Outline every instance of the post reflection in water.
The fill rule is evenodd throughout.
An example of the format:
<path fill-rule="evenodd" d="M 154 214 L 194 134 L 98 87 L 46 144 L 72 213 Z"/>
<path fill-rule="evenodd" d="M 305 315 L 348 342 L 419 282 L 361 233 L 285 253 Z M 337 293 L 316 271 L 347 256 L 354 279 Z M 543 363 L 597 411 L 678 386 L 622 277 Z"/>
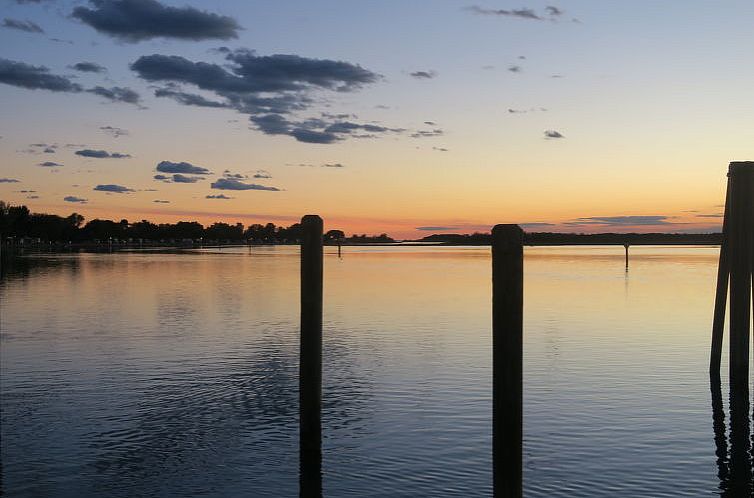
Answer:
<path fill-rule="evenodd" d="M 750 436 L 749 401 L 748 387 L 744 389 L 731 389 L 730 400 L 730 430 L 729 441 L 726 432 L 725 413 L 723 405 L 720 375 L 712 374 L 710 378 L 710 386 L 712 403 L 713 423 L 717 461 L 720 495 L 724 497 L 739 497 L 750 496 L 754 490 L 754 482 L 752 482 L 752 448 Z"/>

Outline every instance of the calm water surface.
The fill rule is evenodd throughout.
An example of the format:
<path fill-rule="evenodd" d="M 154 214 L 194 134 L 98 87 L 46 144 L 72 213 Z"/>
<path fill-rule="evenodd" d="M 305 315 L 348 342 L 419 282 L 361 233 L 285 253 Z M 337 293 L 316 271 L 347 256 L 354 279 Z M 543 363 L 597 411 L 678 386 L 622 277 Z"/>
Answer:
<path fill-rule="evenodd" d="M 0 286 L 1 493 L 7 497 L 296 496 L 298 492 L 298 250 L 294 247 L 261 247 L 160 254 L 151 253 L 28 256 L 6 268 Z M 633 247 L 630 271 L 623 270 L 623 248 L 526 248 L 525 267 L 524 460 L 526 497 L 620 496 L 633 497 L 718 496 L 726 486 L 725 431 L 729 419 L 716 419 L 716 440 L 707 368 L 718 249 Z M 341 260 L 327 247 L 325 270 L 323 484 L 325 497 L 376 496 L 491 497 L 491 281 L 489 248 L 345 248 Z"/>

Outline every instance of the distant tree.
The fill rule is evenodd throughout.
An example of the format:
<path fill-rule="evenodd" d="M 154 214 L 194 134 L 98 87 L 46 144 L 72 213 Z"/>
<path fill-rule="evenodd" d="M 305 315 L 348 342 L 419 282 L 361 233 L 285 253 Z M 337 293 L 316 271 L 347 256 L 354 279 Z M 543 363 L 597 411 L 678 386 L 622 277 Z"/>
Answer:
<path fill-rule="evenodd" d="M 340 240 L 345 238 L 345 234 L 343 231 L 335 229 L 331 229 L 333 230 L 328 230 L 324 235 L 323 237 L 325 242 L 330 241 L 335 241 Z"/>

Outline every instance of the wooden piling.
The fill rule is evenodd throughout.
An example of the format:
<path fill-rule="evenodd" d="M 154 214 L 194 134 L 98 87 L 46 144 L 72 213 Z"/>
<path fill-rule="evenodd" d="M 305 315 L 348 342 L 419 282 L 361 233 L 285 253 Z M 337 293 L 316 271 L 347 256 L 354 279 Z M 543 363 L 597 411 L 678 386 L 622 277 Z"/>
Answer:
<path fill-rule="evenodd" d="M 728 238 L 730 211 L 730 179 L 728 179 L 726 193 L 723 224 L 718 266 L 717 281 L 712 333 L 712 338 L 709 375 L 719 377 L 721 360 L 728 289 L 730 268 L 728 258 Z"/>
<path fill-rule="evenodd" d="M 627 243 L 624 244 L 625 252 L 625 269 L 628 270 L 629 266 L 629 244 Z"/>
<path fill-rule="evenodd" d="M 754 162 L 732 162 L 729 167 L 730 197 L 730 216 L 727 233 L 729 246 L 730 278 L 730 381 L 732 390 L 748 388 L 750 325 L 752 298 L 752 256 L 754 249 Z"/>
<path fill-rule="evenodd" d="M 522 496 L 523 362 L 523 230 L 517 225 L 496 225 L 492 231 L 493 335 L 493 487 L 495 497 L 517 498 Z"/>
<path fill-rule="evenodd" d="M 301 314 L 299 388 L 300 416 L 300 497 L 320 497 L 322 493 L 321 478 L 321 403 L 322 381 L 322 325 L 323 303 L 323 223 L 321 217 L 314 215 L 305 215 L 301 222 L 302 233 L 301 242 Z"/>

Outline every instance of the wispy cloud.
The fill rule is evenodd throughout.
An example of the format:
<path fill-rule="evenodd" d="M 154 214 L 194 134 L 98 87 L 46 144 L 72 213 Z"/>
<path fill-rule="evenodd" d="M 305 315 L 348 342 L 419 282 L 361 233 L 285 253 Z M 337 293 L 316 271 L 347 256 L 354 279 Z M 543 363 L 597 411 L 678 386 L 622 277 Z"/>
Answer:
<path fill-rule="evenodd" d="M 104 132 L 114 137 L 114 138 L 118 138 L 122 136 L 128 136 L 130 131 L 118 127 L 108 126 L 103 126 L 98 129 Z"/>
<path fill-rule="evenodd" d="M 87 199 L 74 196 L 67 196 L 63 198 L 64 201 L 72 203 L 77 203 L 84 204 L 88 202 L 88 200 Z"/>
<path fill-rule="evenodd" d="M 56 167 L 60 167 L 65 166 L 62 164 L 57 162 L 51 161 L 47 161 L 43 162 L 36 164 L 41 167 L 51 167 L 49 168 Z"/>
<path fill-rule="evenodd" d="M 20 183 L 20 181 L 16 179 L 8 178 L 0 178 L 0 183 Z"/>
<path fill-rule="evenodd" d="M 211 188 L 223 190 L 236 190 L 240 191 L 245 190 L 281 191 L 278 187 L 266 186 L 250 183 L 246 183 L 236 179 L 228 178 L 220 178 L 211 184 Z"/>
<path fill-rule="evenodd" d="M 415 71 L 408 74 L 411 74 L 409 75 L 417 79 L 431 79 L 435 78 L 437 74 L 436 73 L 435 71 Z"/>
<path fill-rule="evenodd" d="M 18 20 L 9 18 L 5 18 L 2 23 L 2 27 L 18 30 L 30 33 L 36 33 L 41 34 L 45 31 L 37 24 L 31 21 L 27 20 Z"/>
<path fill-rule="evenodd" d="M 131 156 L 127 154 L 116 152 L 110 152 L 103 150 L 85 149 L 75 151 L 75 154 L 79 156 L 88 158 L 109 159 L 117 159 L 130 158 Z"/>
<path fill-rule="evenodd" d="M 212 173 L 209 169 L 186 162 L 180 162 L 162 161 L 156 165 L 156 171 L 164 173 L 179 173 L 188 174 L 207 175 Z"/>
<path fill-rule="evenodd" d="M 89 62 L 83 61 L 69 66 L 70 68 L 80 72 L 99 73 L 103 73 L 107 71 L 105 67 L 99 64 L 93 62 Z"/>
<path fill-rule="evenodd" d="M 115 193 L 127 193 L 134 192 L 134 190 L 127 187 L 115 184 L 101 184 L 94 187 L 93 190 L 96 191 Z"/>
<path fill-rule="evenodd" d="M 205 198 L 208 199 L 228 200 L 233 199 L 233 197 L 230 197 L 223 194 L 218 194 L 216 195 L 206 195 Z"/>

